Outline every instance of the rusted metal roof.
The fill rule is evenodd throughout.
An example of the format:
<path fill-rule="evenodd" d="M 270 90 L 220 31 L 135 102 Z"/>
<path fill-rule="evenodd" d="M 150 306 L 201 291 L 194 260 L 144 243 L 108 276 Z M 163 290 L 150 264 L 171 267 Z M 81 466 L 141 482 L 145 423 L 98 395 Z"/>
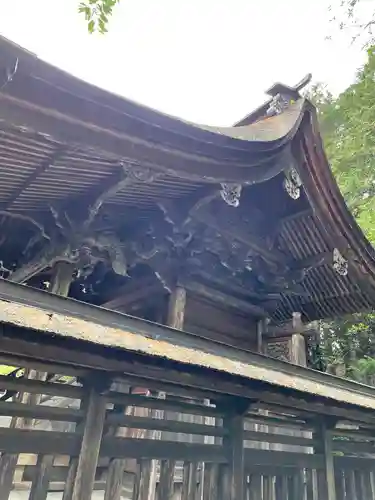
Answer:
<path fill-rule="evenodd" d="M 277 116 L 265 117 L 258 113 L 255 121 L 244 122 L 237 127 L 217 128 L 191 124 L 144 107 L 83 82 L 49 65 L 23 49 L 0 37 L 0 204 L 0 210 L 30 216 L 48 211 L 49 205 L 68 202 L 95 192 L 109 181 L 123 162 L 153 169 L 161 174 L 153 183 L 132 183 L 105 202 L 120 213 L 136 208 L 147 214 L 155 210 L 156 203 L 164 199 L 180 200 L 207 184 L 242 183 L 270 227 L 281 227 L 277 238 L 279 249 L 296 264 L 318 255 L 331 254 L 336 247 L 349 263 L 349 273 L 343 277 L 332 269 L 332 263 L 328 261 L 308 272 L 302 282 L 303 295 L 285 294 L 273 314 L 276 321 L 288 320 L 293 311 L 301 311 L 307 321 L 372 308 L 375 304 L 375 253 L 349 212 L 334 181 L 324 154 L 313 108 L 307 100 L 299 99 Z M 294 204 L 280 187 L 280 176 L 294 162 L 303 183 L 303 200 Z"/>

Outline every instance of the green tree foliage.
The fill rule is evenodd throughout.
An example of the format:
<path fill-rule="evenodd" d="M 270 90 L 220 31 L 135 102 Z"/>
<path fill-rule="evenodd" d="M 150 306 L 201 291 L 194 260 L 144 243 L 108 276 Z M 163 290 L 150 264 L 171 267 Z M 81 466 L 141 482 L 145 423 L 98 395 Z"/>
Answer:
<path fill-rule="evenodd" d="M 79 12 L 84 15 L 87 22 L 88 30 L 91 33 L 98 32 L 102 34 L 107 32 L 107 27 L 109 19 L 112 14 L 115 7 L 119 2 L 121 0 L 83 0 L 79 5 Z"/>
<path fill-rule="evenodd" d="M 308 96 L 317 107 L 321 131 L 327 154 L 337 181 L 347 203 L 354 216 L 372 244 L 375 244 L 375 133 L 374 129 L 375 119 L 375 48 L 371 46 L 368 50 L 368 60 L 364 67 L 359 71 L 355 82 L 339 96 L 335 98 L 321 85 L 316 85 L 310 89 Z M 339 318 L 327 323 L 321 323 L 321 349 L 325 365 L 329 371 L 335 371 L 334 367 L 344 367 L 347 376 L 371 383 L 375 382 L 375 314 L 358 314 L 344 318 Z"/>
<path fill-rule="evenodd" d="M 310 97 L 317 106 L 325 148 L 338 184 L 350 209 L 370 241 L 375 245 L 375 135 L 374 131 L 375 115 L 375 47 L 370 47 L 368 51 L 368 61 L 358 73 L 355 83 L 335 99 L 320 84 L 310 90 Z"/>

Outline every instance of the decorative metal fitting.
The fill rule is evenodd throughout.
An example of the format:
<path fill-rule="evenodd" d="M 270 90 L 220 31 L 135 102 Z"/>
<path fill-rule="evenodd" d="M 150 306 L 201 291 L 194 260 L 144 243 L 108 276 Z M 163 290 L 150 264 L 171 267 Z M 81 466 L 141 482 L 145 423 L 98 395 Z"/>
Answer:
<path fill-rule="evenodd" d="M 339 275 L 343 276 L 347 276 L 348 272 L 348 261 L 345 259 L 337 248 L 334 248 L 333 253 L 333 268 Z"/>
<path fill-rule="evenodd" d="M 229 205 L 233 207 L 237 207 L 239 206 L 242 187 L 240 184 L 232 184 L 221 183 L 221 187 L 220 194 L 222 199 Z"/>
<path fill-rule="evenodd" d="M 279 93 L 272 98 L 272 99 L 267 110 L 267 116 L 272 117 L 270 116 L 275 116 L 280 114 L 287 109 L 292 102 L 289 98 Z"/>
<path fill-rule="evenodd" d="M 285 177 L 283 181 L 283 186 L 285 190 L 292 199 L 296 200 L 300 198 L 302 182 L 298 173 L 294 167 L 285 172 Z"/>

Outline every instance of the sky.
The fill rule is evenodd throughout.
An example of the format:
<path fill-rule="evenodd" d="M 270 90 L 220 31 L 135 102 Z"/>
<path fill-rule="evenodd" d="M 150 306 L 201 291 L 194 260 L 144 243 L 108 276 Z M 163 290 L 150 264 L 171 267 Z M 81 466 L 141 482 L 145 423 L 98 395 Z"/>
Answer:
<path fill-rule="evenodd" d="M 166 113 L 202 124 L 229 126 L 250 112 L 266 99 L 264 91 L 277 81 L 293 85 L 311 71 L 314 81 L 324 82 L 333 93 L 337 94 L 352 82 L 356 71 L 364 62 L 365 54 L 360 45 L 351 45 L 350 34 L 334 32 L 333 40 L 325 40 L 333 29 L 328 9 L 333 0 L 125 0 L 116 8 L 107 35 L 88 35 L 84 19 L 77 12 L 79 0 L 2 0 L 0 20 L 0 33 L 36 54 L 41 58 L 93 84 Z"/>

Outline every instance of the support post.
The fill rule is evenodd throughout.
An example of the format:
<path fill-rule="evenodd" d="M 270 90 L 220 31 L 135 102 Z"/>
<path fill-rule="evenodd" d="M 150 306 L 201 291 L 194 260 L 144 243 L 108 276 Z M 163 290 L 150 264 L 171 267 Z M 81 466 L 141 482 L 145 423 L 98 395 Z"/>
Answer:
<path fill-rule="evenodd" d="M 291 359 L 290 361 L 294 364 L 302 366 L 307 366 L 306 349 L 306 344 L 304 336 L 300 333 L 294 333 L 291 338 L 291 347 L 290 351 L 291 355 Z M 293 329 L 302 331 L 303 327 L 301 317 L 301 313 L 297 312 L 294 312 L 292 321 Z"/>
<path fill-rule="evenodd" d="M 167 325 L 173 328 L 182 330 L 184 325 L 184 321 L 186 301 L 186 292 L 185 288 L 177 285 L 172 292 L 169 299 L 168 308 L 168 314 Z"/>
<path fill-rule="evenodd" d="M 230 500 L 244 500 L 245 486 L 244 448 L 244 417 L 241 415 L 232 415 L 225 418 L 224 425 L 228 431 L 228 436 L 224 438 L 223 442 L 228 458 L 229 490 Z"/>
<path fill-rule="evenodd" d="M 94 382 L 89 380 L 88 397 L 88 403 L 84 429 L 74 486 L 72 500 L 91 500 L 99 454 L 100 447 L 104 426 L 106 410 L 106 401 L 100 391 L 105 386 L 100 383 L 100 387 Z"/>
<path fill-rule="evenodd" d="M 167 325 L 173 328 L 183 330 L 186 301 L 186 290 L 182 286 L 176 285 L 172 291 L 169 298 L 168 306 Z M 170 460 L 162 460 L 160 464 L 160 469 L 159 498 L 163 498 L 163 500 L 168 500 L 172 498 L 174 490 L 174 484 L 175 462 Z M 191 467 L 189 473 L 192 474 Z"/>
<path fill-rule="evenodd" d="M 332 446 L 332 436 L 326 424 L 322 423 L 317 429 L 315 437 L 317 444 L 314 451 L 323 455 L 324 465 L 323 469 L 318 471 L 318 491 L 319 499 L 324 500 L 336 500 L 335 474 L 333 457 Z"/>

